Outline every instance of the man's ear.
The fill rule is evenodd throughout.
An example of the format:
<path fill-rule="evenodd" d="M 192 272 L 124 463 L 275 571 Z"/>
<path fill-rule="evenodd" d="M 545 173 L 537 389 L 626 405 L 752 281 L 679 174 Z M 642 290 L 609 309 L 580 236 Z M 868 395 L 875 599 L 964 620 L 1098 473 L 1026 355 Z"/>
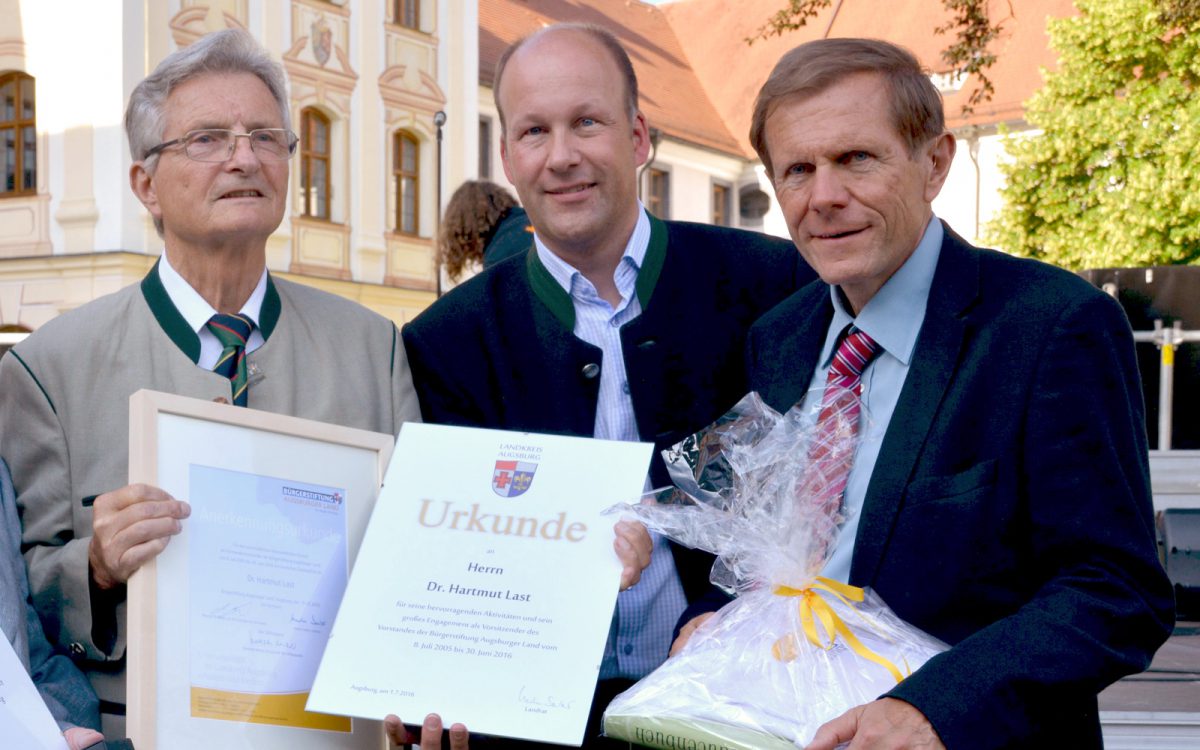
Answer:
<path fill-rule="evenodd" d="M 923 157 L 929 160 L 930 169 L 925 188 L 925 200 L 931 203 L 940 192 L 947 178 L 956 150 L 956 141 L 954 135 L 948 132 L 943 132 L 924 147 Z"/>
<path fill-rule="evenodd" d="M 147 170 L 144 160 L 132 163 L 130 170 L 130 185 L 132 191 L 156 220 L 161 220 L 161 209 L 158 203 L 153 174 Z"/>
<path fill-rule="evenodd" d="M 651 145 L 648 127 L 642 112 L 640 110 L 636 112 L 632 125 L 634 145 L 635 164 L 639 167 L 645 164 L 649 156 Z"/>
<path fill-rule="evenodd" d="M 510 184 L 516 185 L 509 163 L 506 134 L 502 132 L 500 142 L 500 154 L 502 162 L 502 167 L 506 177 Z"/>

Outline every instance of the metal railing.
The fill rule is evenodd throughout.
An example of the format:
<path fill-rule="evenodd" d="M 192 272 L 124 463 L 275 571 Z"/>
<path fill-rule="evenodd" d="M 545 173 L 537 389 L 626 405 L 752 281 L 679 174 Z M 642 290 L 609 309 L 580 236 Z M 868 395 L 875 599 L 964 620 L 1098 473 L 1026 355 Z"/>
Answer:
<path fill-rule="evenodd" d="M 1158 416 L 1158 450 L 1170 450 L 1172 441 L 1173 419 L 1172 409 L 1173 403 L 1175 355 L 1177 347 L 1185 343 L 1200 342 L 1200 331 L 1185 331 L 1182 327 L 1182 321 L 1177 321 L 1170 327 L 1164 326 L 1162 320 L 1154 320 L 1155 326 L 1154 331 L 1135 331 L 1133 335 L 1135 342 L 1155 344 L 1160 350 L 1160 377 Z"/>

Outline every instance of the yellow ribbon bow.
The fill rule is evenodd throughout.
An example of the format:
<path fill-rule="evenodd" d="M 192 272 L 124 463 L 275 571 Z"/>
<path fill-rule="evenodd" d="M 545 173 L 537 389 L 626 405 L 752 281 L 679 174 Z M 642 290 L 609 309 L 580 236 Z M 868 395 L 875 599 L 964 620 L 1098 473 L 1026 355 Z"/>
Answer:
<path fill-rule="evenodd" d="M 825 599 L 820 592 L 828 592 L 848 606 L 864 601 L 864 589 L 822 577 L 817 577 L 815 582 L 801 589 L 780 585 L 773 590 L 775 595 L 800 597 L 799 610 L 802 628 L 809 642 L 825 651 L 833 647 L 839 634 L 856 654 L 887 669 L 899 684 L 905 676 L 894 663 L 863 645 Z M 793 633 L 776 640 L 771 651 L 778 661 L 792 661 L 798 653 Z M 817 634 L 816 621 L 822 624 L 828 644 Z"/>

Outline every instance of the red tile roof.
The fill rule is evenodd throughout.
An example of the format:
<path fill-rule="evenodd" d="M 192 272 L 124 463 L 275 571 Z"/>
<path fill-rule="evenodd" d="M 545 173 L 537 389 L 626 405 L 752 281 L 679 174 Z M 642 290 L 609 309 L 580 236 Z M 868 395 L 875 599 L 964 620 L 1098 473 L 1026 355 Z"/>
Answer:
<path fill-rule="evenodd" d="M 934 73 L 947 70 L 939 54 L 954 38 L 933 33 L 948 17 L 943 4 L 934 0 L 838 0 L 796 32 L 746 45 L 745 40 L 788 3 L 784 0 L 680 0 L 656 7 L 632 0 L 479 0 L 480 36 L 480 83 L 490 87 L 496 61 L 509 44 L 547 24 L 563 21 L 593 22 L 613 31 L 629 52 L 639 78 L 642 108 L 650 124 L 673 137 L 727 153 L 754 158 L 747 137 L 754 96 L 781 55 L 799 43 L 824 36 L 861 36 L 887 39 L 909 48 Z M 1072 0 L 991 0 L 992 18 L 1001 20 L 1005 29 L 993 46 L 998 59 L 987 72 L 996 89 L 992 99 L 964 118 L 960 109 L 976 83 L 973 77 L 944 99 L 950 128 L 1021 120 L 1024 101 L 1042 85 L 1042 68 L 1053 68 L 1056 58 L 1047 41 L 1046 19 L 1076 14 Z"/>
<path fill-rule="evenodd" d="M 952 36 L 933 32 L 949 17 L 942 3 L 931 0 L 835 0 L 832 5 L 795 32 L 746 45 L 744 38 L 752 36 L 774 13 L 787 5 L 786 0 L 686 0 L 662 6 L 696 73 L 731 131 L 749 153 L 748 130 L 755 94 L 781 55 L 800 43 L 825 36 L 882 38 L 906 46 L 933 72 L 947 71 L 939 53 L 954 40 Z M 1053 68 L 1056 58 L 1046 35 L 1046 19 L 1076 14 L 1072 0 L 991 0 L 991 18 L 1001 20 L 1005 29 L 992 47 L 998 57 L 987 73 L 996 89 L 991 101 L 979 106 L 969 118 L 962 117 L 961 107 L 976 84 L 973 77 L 963 82 L 962 89 L 945 97 L 948 125 L 953 128 L 969 124 L 985 125 L 1022 119 L 1024 101 L 1042 85 L 1041 68 Z"/>
<path fill-rule="evenodd" d="M 496 62 L 510 43 L 551 23 L 568 21 L 592 23 L 612 31 L 629 53 L 639 80 L 640 104 L 650 126 L 660 128 L 665 134 L 703 147 L 738 156 L 745 156 L 745 150 L 731 133 L 695 74 L 674 31 L 659 8 L 633 0 L 479 0 L 480 85 L 491 86 Z"/>

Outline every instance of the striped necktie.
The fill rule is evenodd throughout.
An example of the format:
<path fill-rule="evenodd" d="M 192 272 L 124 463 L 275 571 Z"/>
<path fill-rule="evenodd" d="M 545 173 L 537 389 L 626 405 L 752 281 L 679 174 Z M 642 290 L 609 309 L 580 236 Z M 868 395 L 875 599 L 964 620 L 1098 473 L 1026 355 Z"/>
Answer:
<path fill-rule="evenodd" d="M 823 514 L 840 521 L 842 499 L 855 453 L 861 408 L 859 398 L 862 392 L 861 374 L 867 366 L 880 352 L 879 345 L 865 333 L 850 325 L 846 330 L 831 364 L 812 443 L 809 452 L 809 462 L 813 469 L 806 480 L 807 495 L 819 506 Z"/>
<path fill-rule="evenodd" d="M 233 405 L 246 407 L 248 386 L 245 345 L 255 324 L 245 315 L 228 315 L 219 313 L 212 316 L 206 324 L 207 329 L 214 334 L 223 347 L 220 357 L 213 370 L 231 381 Z"/>

